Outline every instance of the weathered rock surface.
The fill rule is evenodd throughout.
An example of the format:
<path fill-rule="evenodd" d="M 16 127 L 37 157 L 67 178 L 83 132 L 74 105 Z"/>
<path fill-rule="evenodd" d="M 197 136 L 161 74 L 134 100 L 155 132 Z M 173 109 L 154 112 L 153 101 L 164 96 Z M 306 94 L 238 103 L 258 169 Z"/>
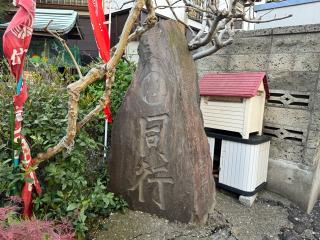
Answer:
<path fill-rule="evenodd" d="M 152 29 L 142 36 L 139 47 L 139 63 L 136 75 L 127 93 L 125 100 L 120 109 L 113 124 L 111 157 L 110 162 L 110 187 L 112 191 L 123 196 L 128 202 L 130 208 L 158 215 L 172 221 L 177 220 L 183 222 L 205 222 L 209 211 L 213 207 L 215 189 L 212 174 L 212 168 L 208 143 L 204 130 L 202 118 L 199 106 L 199 91 L 195 64 L 188 50 L 184 33 L 177 23 L 173 21 L 164 21 L 159 23 Z"/>

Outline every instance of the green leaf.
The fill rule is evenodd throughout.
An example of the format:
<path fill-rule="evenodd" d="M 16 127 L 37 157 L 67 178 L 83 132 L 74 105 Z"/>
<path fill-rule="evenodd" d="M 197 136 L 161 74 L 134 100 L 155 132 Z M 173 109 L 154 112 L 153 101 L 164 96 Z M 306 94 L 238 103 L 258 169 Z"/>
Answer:
<path fill-rule="evenodd" d="M 64 198 L 63 192 L 61 191 L 57 191 L 57 195 L 62 198 Z"/>
<path fill-rule="evenodd" d="M 69 211 L 71 211 L 77 208 L 78 208 L 79 205 L 76 203 L 72 203 L 70 204 L 69 204 L 66 210 Z"/>

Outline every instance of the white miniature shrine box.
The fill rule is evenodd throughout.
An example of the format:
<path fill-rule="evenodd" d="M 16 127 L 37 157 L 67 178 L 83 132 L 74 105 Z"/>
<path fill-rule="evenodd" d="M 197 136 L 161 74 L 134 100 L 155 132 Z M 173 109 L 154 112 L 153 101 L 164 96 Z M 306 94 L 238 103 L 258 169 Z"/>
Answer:
<path fill-rule="evenodd" d="M 262 134 L 263 116 L 266 97 L 269 97 L 269 93 L 266 74 L 263 72 L 241 72 L 239 73 L 207 73 L 200 81 L 201 109 L 204 120 L 204 126 L 207 128 L 236 132 L 241 134 L 242 138 L 247 139 L 249 138 L 250 133 L 255 133 Z"/>
<path fill-rule="evenodd" d="M 217 180 L 217 185 L 223 188 L 234 192 L 244 196 L 251 196 L 258 192 L 266 184 L 267 180 L 268 161 L 269 157 L 270 141 L 271 137 L 264 135 L 260 136 L 256 135 L 250 136 L 249 140 L 229 135 L 225 135 L 223 131 L 218 131 L 210 129 L 206 129 L 206 132 L 210 147 L 210 152 L 213 162 L 213 172 L 219 172 L 216 176 Z"/>

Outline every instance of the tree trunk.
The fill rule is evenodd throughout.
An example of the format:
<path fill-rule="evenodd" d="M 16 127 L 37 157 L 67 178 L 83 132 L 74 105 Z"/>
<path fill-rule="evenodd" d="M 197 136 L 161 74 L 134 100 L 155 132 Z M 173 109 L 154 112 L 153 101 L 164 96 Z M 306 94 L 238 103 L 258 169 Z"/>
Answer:
<path fill-rule="evenodd" d="M 181 27 L 174 21 L 162 21 L 142 36 L 139 47 L 139 63 L 136 75 L 128 91 L 124 102 L 120 108 L 113 125 L 110 167 L 110 187 L 112 191 L 123 196 L 128 202 L 130 208 L 155 214 L 173 221 L 205 223 L 209 211 L 213 205 L 215 189 L 212 173 L 212 164 L 209 152 L 209 146 L 205 133 L 199 105 L 199 91 L 195 64 L 189 51 L 186 39 Z"/>

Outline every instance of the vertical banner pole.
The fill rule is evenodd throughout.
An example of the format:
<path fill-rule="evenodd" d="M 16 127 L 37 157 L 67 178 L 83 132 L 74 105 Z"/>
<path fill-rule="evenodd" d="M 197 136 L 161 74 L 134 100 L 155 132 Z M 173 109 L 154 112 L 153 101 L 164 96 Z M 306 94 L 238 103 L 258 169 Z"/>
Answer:
<path fill-rule="evenodd" d="M 104 145 L 104 159 L 106 159 L 107 155 L 108 139 L 108 119 L 106 119 L 105 122 L 105 128 Z M 107 0 L 108 17 L 108 31 L 110 43 L 111 43 L 111 0 Z"/>
<path fill-rule="evenodd" d="M 105 63 L 109 62 L 110 56 L 110 43 L 109 32 L 107 28 L 105 20 L 105 16 L 106 12 L 104 7 L 106 2 L 102 2 L 107 0 L 88 0 L 88 7 L 90 15 L 90 18 L 94 34 L 99 52 L 100 56 Z M 110 109 L 110 104 L 108 104 L 104 110 L 106 121 L 105 126 L 104 147 L 107 147 L 107 133 L 106 129 L 108 128 L 108 122 L 112 122 L 111 110 Z M 104 160 L 106 157 L 106 149 L 104 149 Z M 110 8 L 109 11 L 110 14 Z"/>

